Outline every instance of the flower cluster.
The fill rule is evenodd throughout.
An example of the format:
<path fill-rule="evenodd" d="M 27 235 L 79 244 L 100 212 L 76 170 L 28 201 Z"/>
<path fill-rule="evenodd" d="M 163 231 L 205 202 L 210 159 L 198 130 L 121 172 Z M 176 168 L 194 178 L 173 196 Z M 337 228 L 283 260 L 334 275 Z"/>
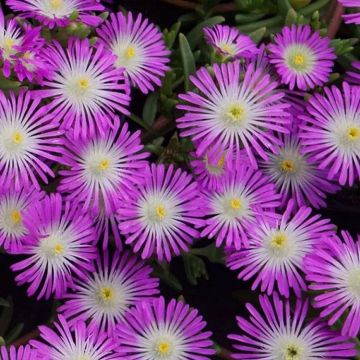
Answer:
<path fill-rule="evenodd" d="M 202 258 L 194 265 L 190 260 L 203 253 L 198 248 L 205 243 L 211 261 L 219 252 L 228 271 L 237 271 L 239 281 L 251 283 L 251 292 L 259 291 L 260 312 L 250 303 L 245 306 L 251 315 L 237 317 L 240 334 L 228 335 L 234 345 L 233 359 L 309 360 L 322 359 L 350 359 L 356 355 L 355 338 L 360 335 L 360 234 L 356 240 L 317 211 L 327 206 L 328 198 L 345 187 L 349 191 L 360 184 L 360 62 L 352 59 L 352 69 L 334 83 L 332 74 L 337 54 L 330 39 L 313 25 L 318 14 L 311 21 L 285 26 L 267 42 L 257 45 L 254 33 L 249 36 L 229 25 L 197 26 L 187 37 L 179 35 L 179 50 L 172 51 L 180 24 L 163 32 L 141 14 L 129 12 L 107 13 L 99 0 L 7 0 L 6 4 L 17 16 L 7 20 L 0 9 L 0 64 L 4 79 L 13 85 L 18 79 L 22 87 L 0 92 L 0 245 L 5 253 L 17 256 L 11 266 L 17 286 L 26 286 L 28 296 L 43 300 L 55 299 L 58 305 L 53 323 L 39 327 L 39 336 L 20 348 L 0 346 L 0 360 L 112 360 L 210 360 L 216 351 L 203 316 L 181 298 L 167 299 L 159 280 L 172 281 L 170 263 L 174 257 L 183 256 L 187 275 L 205 264 Z M 172 114 L 174 118 L 164 131 L 151 122 L 159 111 L 161 121 Z M 137 100 L 146 97 L 142 118 L 137 117 Z M 345 14 L 346 23 L 359 23 L 358 14 Z M 204 52 L 192 54 L 202 36 Z M 359 6 L 359 1 L 343 1 L 345 7 Z M 175 127 L 177 132 L 171 138 L 166 131 Z M 142 125 L 146 131 L 140 131 L 135 123 Z"/>

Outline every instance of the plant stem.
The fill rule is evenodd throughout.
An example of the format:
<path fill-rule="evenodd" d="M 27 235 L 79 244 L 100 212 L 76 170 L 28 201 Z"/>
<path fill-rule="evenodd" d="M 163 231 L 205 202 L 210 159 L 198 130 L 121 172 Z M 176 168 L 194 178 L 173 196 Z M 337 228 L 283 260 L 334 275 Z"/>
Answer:
<path fill-rule="evenodd" d="M 331 39 L 335 38 L 336 34 L 338 31 L 341 25 L 342 21 L 342 16 L 344 12 L 344 8 L 338 1 L 334 0 L 333 4 L 335 4 L 334 9 L 331 16 L 328 28 L 328 37 Z"/>

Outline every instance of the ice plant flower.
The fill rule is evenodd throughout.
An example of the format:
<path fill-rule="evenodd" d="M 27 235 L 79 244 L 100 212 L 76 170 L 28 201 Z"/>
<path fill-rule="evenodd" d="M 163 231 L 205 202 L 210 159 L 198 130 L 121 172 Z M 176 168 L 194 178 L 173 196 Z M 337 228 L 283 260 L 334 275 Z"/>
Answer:
<path fill-rule="evenodd" d="M 33 204 L 23 215 L 24 224 L 28 232 L 23 245 L 21 253 L 25 255 L 26 259 L 12 265 L 12 270 L 19 273 L 16 277 L 16 282 L 20 285 L 29 283 L 27 294 L 31 296 L 38 292 L 37 298 L 49 298 L 52 293 L 58 298 L 62 297 L 67 289 L 73 282 L 73 274 L 81 276 L 84 271 L 93 269 L 92 261 L 96 256 L 97 248 L 93 245 L 96 238 L 90 217 L 73 204 L 64 201 L 58 193 L 47 196 L 42 200 Z"/>
<path fill-rule="evenodd" d="M 70 169 L 60 171 L 62 178 L 60 183 L 59 191 L 68 193 L 68 199 L 81 202 L 85 210 L 92 209 L 98 214 L 104 209 L 106 216 L 115 212 L 118 207 L 119 199 L 128 198 L 130 192 L 134 191 L 135 184 L 143 183 L 143 169 L 147 163 L 145 159 L 148 155 L 143 149 L 140 138 L 140 131 L 131 133 L 126 122 L 121 126 L 119 118 L 115 117 L 113 121 L 114 127 L 105 131 L 82 139 L 76 139 L 73 133 L 69 131 L 66 142 L 63 161 Z"/>
<path fill-rule="evenodd" d="M 34 94 L 29 91 L 22 91 L 17 95 L 11 92 L 8 98 L 0 90 L 0 187 L 5 190 L 11 186 L 18 190 L 22 187 L 28 188 L 32 184 L 39 189 L 38 177 L 47 184 L 47 176 L 53 177 L 54 174 L 50 167 L 51 161 L 60 162 L 62 151 L 62 131 L 59 130 L 59 125 L 58 120 L 53 118 L 47 111 L 47 106 L 40 106 L 41 98 L 32 99 Z"/>
<path fill-rule="evenodd" d="M 346 79 L 349 83 L 353 85 L 360 86 L 360 61 L 355 61 L 350 65 L 352 65 L 352 69 L 346 73 Z"/>
<path fill-rule="evenodd" d="M 26 18 L 35 19 L 44 25 L 49 27 L 51 29 L 56 26 L 61 27 L 67 26 L 70 22 L 70 18 L 74 13 L 78 14 L 78 19 L 82 22 L 90 26 L 96 26 L 101 22 L 100 18 L 93 15 L 93 11 L 103 11 L 104 7 L 95 0 L 6 0 L 8 6 L 15 12 L 19 12 L 21 17 Z"/>
<path fill-rule="evenodd" d="M 247 303 L 246 307 L 250 315 L 249 319 L 238 316 L 237 321 L 241 333 L 228 335 L 230 339 L 234 341 L 234 352 L 231 359 L 256 360 L 270 359 L 275 360 L 295 360 L 326 359 L 351 360 L 356 354 L 355 344 L 348 338 L 342 336 L 338 333 L 329 329 L 326 324 L 318 319 L 307 321 L 309 305 L 307 300 L 297 300 L 293 309 L 288 300 L 284 301 L 275 293 L 272 299 L 265 296 L 259 296 L 261 311 L 257 310 L 252 304 Z"/>
<path fill-rule="evenodd" d="M 352 337 L 356 337 L 360 332 L 360 237 L 355 242 L 348 232 L 341 232 L 344 243 L 339 239 L 327 242 L 327 247 L 318 248 L 315 252 L 309 255 L 306 260 L 306 278 L 310 283 L 309 288 L 321 293 L 315 297 L 314 307 L 322 309 L 321 316 L 328 318 L 329 325 L 334 325 L 342 316 L 344 320 L 342 323 L 342 334 Z"/>
<path fill-rule="evenodd" d="M 203 331 L 206 324 L 196 309 L 192 309 L 187 305 L 180 301 L 172 300 L 166 305 L 164 298 L 160 297 L 151 303 L 144 302 L 137 305 L 136 307 L 129 311 L 123 323 L 118 326 L 116 337 L 118 344 L 117 350 L 119 360 L 136 360 L 140 359 L 163 360 L 209 360 L 215 353 L 211 339 L 210 341 L 211 332 Z"/>
<path fill-rule="evenodd" d="M 63 316 L 59 315 L 58 319 L 54 324 L 54 328 L 50 328 L 46 326 L 40 326 L 40 341 L 31 339 L 30 343 L 38 352 L 39 359 L 50 360 L 112 360 L 119 359 L 113 351 L 116 346 L 116 344 L 105 332 L 90 330 L 83 321 L 79 321 L 73 329 L 70 329 L 69 325 L 66 321 Z"/>
<path fill-rule="evenodd" d="M 0 244 L 8 253 L 15 253 L 21 250 L 23 239 L 28 234 L 23 222 L 23 212 L 27 210 L 28 207 L 33 205 L 35 202 L 40 200 L 44 195 L 43 191 L 39 191 L 33 187 L 27 189 L 21 188 L 18 192 L 13 189 L 6 190 L 0 194 Z"/>
<path fill-rule="evenodd" d="M 228 173 L 224 179 L 219 189 L 206 193 L 204 197 L 207 199 L 206 204 L 206 217 L 204 221 L 204 227 L 201 233 L 201 237 L 216 238 L 216 246 L 221 246 L 224 242 L 226 246 L 233 246 L 239 250 L 242 246 L 249 247 L 248 234 L 252 227 L 256 226 L 260 218 L 264 216 L 273 218 L 274 214 L 268 210 L 273 210 L 281 203 L 279 202 L 280 196 L 275 192 L 275 187 L 260 171 L 256 171 L 249 166 L 243 166 L 234 171 Z"/>
<path fill-rule="evenodd" d="M 290 199 L 294 199 L 298 208 L 304 205 L 310 205 L 315 208 L 326 207 L 326 195 L 334 193 L 341 188 L 327 179 L 327 171 L 318 169 L 318 162 L 307 155 L 303 153 L 301 143 L 296 129 L 293 129 L 291 133 L 283 136 L 283 145 L 279 146 L 276 152 L 268 154 L 268 161 L 262 161 L 259 168 L 268 176 L 282 196 L 282 205 L 286 204 Z"/>
<path fill-rule="evenodd" d="M 118 111 L 125 114 L 129 114 L 127 108 L 130 100 L 128 83 L 123 76 L 123 70 L 113 67 L 114 56 L 107 52 L 102 45 L 93 48 L 87 38 L 83 40 L 70 38 L 66 51 L 57 41 L 53 41 L 51 45 L 44 50 L 43 55 L 50 66 L 56 70 L 53 78 L 44 82 L 45 89 L 38 91 L 44 96 L 53 98 L 49 106 L 54 117 L 62 120 L 62 126 L 67 130 L 73 126 L 75 139 L 81 134 L 82 139 L 98 131 L 103 132 L 106 127 L 112 126 L 113 112 Z"/>
<path fill-rule="evenodd" d="M 12 346 L 9 347 L 3 346 L 0 347 L 0 359 L 3 360 L 36 360 L 38 359 L 37 355 L 37 351 L 33 349 L 30 345 L 28 345 L 22 346 L 22 345 L 18 347 Z"/>
<path fill-rule="evenodd" d="M 320 37 L 319 31 L 312 32 L 310 25 L 293 25 L 290 27 L 287 26 L 282 29 L 282 32 L 275 35 L 274 42 L 268 46 L 270 53 L 270 62 L 275 65 L 277 72 L 283 83 L 288 85 L 290 89 L 298 88 L 304 90 L 323 85 L 328 79 L 332 69 L 336 56 L 333 48 L 330 47 L 330 39 L 326 37 Z"/>
<path fill-rule="evenodd" d="M 345 21 L 345 23 L 349 24 L 353 24 L 360 25 L 360 12 L 354 12 L 354 13 L 343 15 L 343 17 Z M 360 7 L 360 0 L 339 0 L 339 3 L 343 5 L 344 7 L 349 8 L 355 8 L 359 9 Z"/>
<path fill-rule="evenodd" d="M 334 86 L 324 89 L 324 95 L 316 94 L 310 99 L 307 108 L 307 114 L 299 117 L 305 122 L 299 126 L 301 130 L 300 135 L 304 153 L 311 155 L 315 160 L 319 162 L 319 169 L 323 169 L 327 171 L 329 179 L 336 179 L 342 186 L 347 183 L 351 186 L 360 174 L 360 87 L 354 86 L 350 86 L 346 83 L 343 83 L 342 90 Z"/>
<path fill-rule="evenodd" d="M 216 26 L 208 27 L 204 28 L 204 32 L 205 38 L 208 44 L 212 46 L 217 52 L 226 58 L 254 58 L 256 55 L 258 50 L 256 45 L 250 37 L 241 33 L 236 27 L 232 27 L 225 25 L 214 25 Z"/>
<path fill-rule="evenodd" d="M 132 198 L 122 203 L 117 215 L 120 231 L 126 236 L 126 243 L 132 245 L 135 252 L 141 251 L 142 259 L 148 258 L 154 254 L 161 260 L 166 259 L 170 262 L 172 255 L 180 255 L 180 250 L 187 251 L 189 246 L 199 235 L 199 231 L 194 228 L 202 226 L 202 199 L 197 183 L 193 181 L 190 175 L 179 169 L 175 169 L 172 164 L 166 169 L 163 164 L 157 165 L 153 164 L 145 168 L 145 183 L 139 187 L 138 191 L 134 193 Z"/>
<path fill-rule="evenodd" d="M 75 279 L 75 284 L 74 291 L 67 293 L 64 297 L 66 301 L 63 305 L 59 307 L 58 311 L 63 314 L 70 324 L 74 324 L 80 319 L 87 320 L 90 328 L 94 327 L 106 331 L 112 335 L 115 329 L 116 325 L 124 319 L 129 308 L 142 301 L 150 301 L 154 295 L 158 295 L 159 291 L 158 289 L 159 283 L 158 279 L 149 277 L 153 269 L 125 251 L 121 255 L 117 251 L 111 259 L 105 250 L 103 257 L 99 255 L 96 260 L 96 268 L 95 272 L 87 272 L 84 277 Z"/>
<path fill-rule="evenodd" d="M 255 69 L 255 64 L 251 63 L 243 75 L 239 61 L 213 66 L 214 79 L 207 68 L 201 68 L 195 75 L 190 77 L 196 89 L 196 92 L 191 91 L 178 96 L 186 103 L 178 105 L 178 108 L 185 111 L 185 115 L 177 119 L 177 124 L 182 136 L 189 136 L 198 143 L 196 151 L 198 156 L 202 156 L 209 147 L 219 147 L 235 153 L 235 157 L 239 156 L 241 150 L 245 148 L 253 167 L 257 166 L 255 154 L 265 159 L 267 158 L 264 148 L 273 149 L 274 145 L 280 144 L 279 140 L 274 136 L 272 131 L 287 132 L 286 126 L 289 120 L 289 115 L 286 110 L 289 105 L 281 101 L 285 93 L 275 90 L 278 84 L 270 79 L 270 75 L 264 73 L 262 68 Z"/>
<path fill-rule="evenodd" d="M 115 66 L 124 70 L 125 75 L 130 79 L 132 84 L 140 89 L 144 94 L 154 90 L 154 85 L 161 86 L 161 80 L 168 68 L 169 57 L 170 51 L 166 49 L 161 31 L 153 24 L 148 21 L 148 19 L 144 19 L 142 14 L 138 14 L 135 18 L 130 11 L 125 15 L 121 12 L 115 14 L 111 12 L 110 20 L 106 21 L 97 31 L 100 38 L 115 56 Z"/>
<path fill-rule="evenodd" d="M 233 252 L 228 256 L 227 264 L 230 269 L 239 271 L 238 278 L 246 281 L 255 278 L 251 289 L 254 290 L 260 286 L 261 292 L 267 292 L 269 296 L 277 287 L 281 295 L 289 297 L 291 288 L 299 298 L 302 290 L 308 289 L 303 278 L 304 261 L 305 256 L 311 253 L 315 250 L 315 245 L 322 239 L 329 237 L 334 236 L 334 227 L 328 219 L 323 219 L 318 215 L 311 215 L 311 208 L 301 207 L 293 216 L 294 202 L 290 201 L 284 213 L 279 221 L 268 222 L 258 218 L 257 225 L 253 227 L 252 232 L 249 237 L 249 248 Z"/>

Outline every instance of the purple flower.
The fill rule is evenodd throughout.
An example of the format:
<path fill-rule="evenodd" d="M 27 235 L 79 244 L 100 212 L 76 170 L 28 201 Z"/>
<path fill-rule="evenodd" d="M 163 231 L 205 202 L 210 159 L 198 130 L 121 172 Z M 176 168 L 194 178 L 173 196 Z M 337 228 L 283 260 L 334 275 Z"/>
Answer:
<path fill-rule="evenodd" d="M 321 292 L 319 295 L 315 296 L 314 307 L 322 309 L 321 317 L 327 317 L 330 326 L 334 325 L 342 316 L 344 320 L 342 323 L 342 334 L 355 337 L 359 334 L 360 330 L 360 238 L 358 234 L 358 240 L 355 242 L 348 232 L 341 232 L 344 242 L 337 238 L 327 242 L 327 247 L 318 248 L 306 258 L 306 278 L 310 283 L 309 288 L 313 290 Z"/>
<path fill-rule="evenodd" d="M 207 43 L 215 48 L 215 50 L 226 58 L 254 58 L 258 51 L 257 46 L 249 36 L 241 34 L 237 28 L 224 25 L 216 25 L 212 27 L 207 27 L 203 29 L 204 33 Z"/>
<path fill-rule="evenodd" d="M 97 131 L 104 132 L 105 127 L 112 126 L 113 112 L 118 111 L 125 114 L 129 114 L 127 108 L 130 100 L 128 83 L 123 76 L 123 70 L 113 67 L 114 56 L 104 50 L 103 46 L 91 47 L 88 39 L 83 40 L 70 38 L 67 49 L 65 51 L 58 42 L 53 41 L 52 45 L 44 50 L 43 55 L 51 67 L 55 69 L 55 76 L 48 81 L 44 81 L 45 90 L 39 90 L 39 93 L 52 98 L 49 108 L 55 118 L 62 119 L 62 125 L 65 129 L 74 128 L 74 138 L 78 138 L 80 134 L 82 138 L 92 135 Z"/>
<path fill-rule="evenodd" d="M 270 53 L 270 62 L 275 65 L 277 72 L 283 83 L 288 85 L 290 89 L 298 88 L 302 90 L 323 85 L 328 79 L 332 69 L 336 56 L 328 38 L 321 38 L 319 32 L 312 32 L 310 25 L 293 25 L 290 27 L 283 27 L 282 32 L 275 35 L 274 43 L 268 46 Z"/>
<path fill-rule="evenodd" d="M 115 66 L 124 70 L 125 75 L 130 79 L 133 85 L 137 87 L 144 93 L 148 93 L 149 90 L 154 92 L 154 85 L 161 86 L 161 80 L 168 68 L 169 57 L 170 51 L 166 49 L 162 34 L 155 25 L 151 23 L 140 14 L 135 19 L 130 11 L 125 15 L 119 11 L 119 13 L 110 15 L 110 20 L 106 21 L 97 31 L 100 38 L 112 52 L 115 57 Z"/>
<path fill-rule="evenodd" d="M 47 183 L 47 176 L 55 177 L 50 167 L 50 161 L 60 161 L 62 150 L 62 132 L 58 129 L 59 125 L 58 120 L 54 119 L 48 112 L 47 106 L 40 106 L 41 97 L 33 98 L 35 93 L 28 91 L 20 91 L 19 96 L 11 92 L 8 99 L 0 90 L 0 187 L 5 188 L 14 187 L 17 191 L 22 187 L 28 188 L 32 184 L 39 189 L 38 176 L 43 182 Z"/>
<path fill-rule="evenodd" d="M 286 204 L 290 199 L 294 199 L 298 208 L 304 205 L 310 205 L 316 208 L 325 207 L 326 194 L 332 194 L 339 190 L 338 186 L 327 179 L 327 171 L 318 169 L 318 162 L 303 152 L 297 129 L 293 129 L 291 134 L 282 135 L 283 145 L 278 147 L 274 154 L 269 152 L 267 161 L 260 162 L 260 168 L 272 181 L 282 196 L 282 205 Z"/>
<path fill-rule="evenodd" d="M 262 311 L 260 312 L 250 303 L 246 304 L 246 308 L 250 314 L 250 320 L 248 320 L 240 316 L 236 318 L 242 334 L 232 334 L 228 337 L 234 341 L 235 352 L 232 356 L 233 359 L 255 360 L 272 359 L 270 360 L 321 359 L 334 359 L 351 360 L 356 354 L 355 344 L 346 337 L 341 336 L 335 331 L 330 330 L 323 322 L 318 319 L 307 321 L 309 304 L 307 300 L 297 300 L 293 309 L 288 300 L 284 301 L 275 293 L 271 300 L 266 296 L 260 296 L 259 299 Z"/>
<path fill-rule="evenodd" d="M 104 209 L 105 214 L 109 215 L 117 210 L 120 199 L 128 198 L 130 193 L 134 191 L 135 185 L 143 182 L 143 169 L 147 162 L 143 159 L 149 156 L 143 150 L 140 138 L 140 131 L 133 133 L 128 132 L 128 123 L 121 125 L 118 117 L 113 119 L 114 127 L 102 133 L 82 139 L 76 139 L 72 132 L 68 135 L 65 144 L 64 161 L 71 169 L 59 171 L 62 177 L 58 191 L 69 193 L 68 199 L 83 203 L 84 210 L 93 209 L 97 215 Z"/>
<path fill-rule="evenodd" d="M 32 348 L 28 345 L 24 345 L 26 346 L 20 346 L 16 349 L 15 346 L 5 347 L 7 346 L 1 346 L 0 349 L 0 356 L 1 360 L 34 360 L 38 359 L 37 355 L 37 351 Z"/>
<path fill-rule="evenodd" d="M 28 189 L 22 188 L 18 191 L 10 189 L 0 194 L 0 244 L 8 253 L 15 253 L 21 250 L 24 238 L 27 234 L 27 231 L 24 225 L 22 217 L 24 212 L 37 201 L 39 201 L 45 194 L 41 191 L 39 191 L 32 186 Z"/>
<path fill-rule="evenodd" d="M 275 187 L 262 173 L 247 166 L 241 166 L 236 171 L 228 172 L 219 189 L 208 193 L 203 197 L 207 199 L 207 217 L 205 220 L 204 228 L 201 233 L 201 237 L 216 238 L 216 246 L 221 246 L 224 242 L 226 246 L 234 246 L 238 251 L 242 246 L 249 247 L 248 233 L 263 216 L 274 218 L 274 214 L 265 210 L 272 210 L 279 205 L 279 200 L 280 196 L 275 192 Z"/>
<path fill-rule="evenodd" d="M 62 27 L 66 26 L 70 24 L 70 16 L 77 12 L 80 21 L 90 26 L 98 26 L 102 19 L 91 14 L 96 11 L 103 11 L 104 7 L 95 0 L 7 0 L 7 4 L 14 12 L 19 12 L 22 17 L 25 18 L 35 19 L 51 29 L 55 27 L 55 26 Z"/>
<path fill-rule="evenodd" d="M 119 354 L 117 359 L 122 360 L 137 360 L 142 359 L 161 360 L 165 359 L 198 360 L 210 360 L 211 356 L 215 354 L 212 341 L 210 340 L 211 332 L 203 331 L 206 325 L 196 309 L 194 309 L 180 301 L 172 300 L 166 305 L 163 296 L 150 303 L 140 303 L 136 307 L 129 311 L 123 323 L 119 324 L 117 333 L 118 347 L 116 350 Z"/>
<path fill-rule="evenodd" d="M 134 193 L 133 197 L 124 202 L 118 212 L 119 229 L 126 237 L 126 244 L 132 244 L 135 253 L 141 250 L 141 255 L 144 259 L 156 254 L 160 262 L 164 258 L 170 262 L 172 255 L 180 255 L 180 250 L 186 251 L 193 240 L 199 237 L 199 233 L 195 228 L 202 225 L 202 199 L 197 183 L 192 181 L 191 176 L 185 172 L 170 165 L 167 170 L 163 164 L 157 165 L 153 164 L 145 168 L 145 184 L 141 185 L 138 191 Z"/>
<path fill-rule="evenodd" d="M 279 221 L 274 221 L 270 222 L 262 219 L 257 218 L 257 224 L 253 226 L 252 232 L 249 237 L 249 248 L 238 251 L 234 251 L 228 256 L 227 263 L 228 267 L 232 270 L 239 270 L 238 278 L 246 281 L 255 277 L 251 290 L 255 290 L 259 285 L 262 292 L 266 291 L 268 295 L 272 294 L 276 286 L 281 295 L 288 297 L 292 288 L 297 296 L 301 296 L 301 291 L 308 289 L 302 275 L 305 256 L 313 252 L 316 244 L 323 238 L 334 235 L 334 226 L 326 219 L 321 219 L 320 215 L 311 215 L 311 208 L 302 207 L 293 215 L 291 215 L 294 209 L 294 202 L 290 201 L 284 213 Z"/>
<path fill-rule="evenodd" d="M 273 134 L 272 131 L 287 132 L 286 126 L 289 120 L 289 115 L 286 111 L 288 105 L 280 101 L 285 94 L 276 90 L 277 83 L 271 80 L 269 75 L 264 73 L 263 68 L 256 69 L 253 63 L 249 65 L 243 75 L 239 61 L 220 65 L 214 64 L 213 69 L 215 79 L 206 68 L 202 68 L 190 79 L 198 91 L 179 95 L 185 103 L 177 107 L 185 111 L 185 115 L 177 120 L 177 125 L 181 130 L 181 136 L 190 136 L 198 145 L 196 151 L 198 156 L 203 156 L 209 147 L 219 147 L 234 153 L 237 158 L 244 147 L 253 167 L 257 166 L 255 154 L 265 159 L 267 158 L 264 148 L 274 149 L 274 145 L 281 143 Z"/>
<path fill-rule="evenodd" d="M 360 12 L 344 15 L 343 16 L 345 23 L 349 24 L 353 24 L 360 25 Z M 339 3 L 343 5 L 345 7 L 356 8 L 360 8 L 360 0 L 339 0 Z"/>
<path fill-rule="evenodd" d="M 23 220 L 28 233 L 24 241 L 21 253 L 27 257 L 23 260 L 13 265 L 11 270 L 21 273 L 16 276 L 16 280 L 19 285 L 29 283 L 27 292 L 30 297 L 37 292 L 37 300 L 44 297 L 48 299 L 52 293 L 58 298 L 62 297 L 67 288 L 73 284 L 72 274 L 82 275 L 83 271 L 89 271 L 93 270 L 92 261 L 96 256 L 96 249 L 93 244 L 96 239 L 95 234 L 90 217 L 82 212 L 70 202 L 64 202 L 59 194 L 52 194 L 40 201 L 35 203 L 24 213 Z"/>
<path fill-rule="evenodd" d="M 80 359 L 93 360 L 114 360 L 119 358 L 113 351 L 117 344 L 104 332 L 91 330 L 86 326 L 85 322 L 79 321 L 72 331 L 63 316 L 59 315 L 58 320 L 53 324 L 55 329 L 45 326 L 40 326 L 40 341 L 31 339 L 30 343 L 34 348 L 38 350 L 39 359 L 46 360 L 76 360 Z"/>
<path fill-rule="evenodd" d="M 342 185 L 349 184 L 351 186 L 360 174 L 360 87 L 355 86 L 351 87 L 347 83 L 343 83 L 343 91 L 334 86 L 324 89 L 325 95 L 316 94 L 310 99 L 307 108 L 307 114 L 300 117 L 305 122 L 299 126 L 301 130 L 300 135 L 304 153 L 311 155 L 319 164 L 319 169 L 323 169 L 327 171 L 328 175 L 328 179 L 335 179 Z"/>
<path fill-rule="evenodd" d="M 355 61 L 351 63 L 352 69 L 351 71 L 347 71 L 346 76 L 347 74 L 346 79 L 350 84 L 360 86 L 360 61 Z"/>
<path fill-rule="evenodd" d="M 111 260 L 109 254 L 105 250 L 103 258 L 99 255 L 96 260 L 96 268 L 95 272 L 87 272 L 84 277 L 75 279 L 75 283 L 74 292 L 65 294 L 66 302 L 58 310 L 68 320 L 70 325 L 76 323 L 79 319 L 88 321 L 90 328 L 95 327 L 112 334 L 117 324 L 124 319 L 129 308 L 142 301 L 151 301 L 153 295 L 158 295 L 159 280 L 150 276 L 152 268 L 139 261 L 127 252 L 123 252 L 120 256 L 117 251 Z"/>

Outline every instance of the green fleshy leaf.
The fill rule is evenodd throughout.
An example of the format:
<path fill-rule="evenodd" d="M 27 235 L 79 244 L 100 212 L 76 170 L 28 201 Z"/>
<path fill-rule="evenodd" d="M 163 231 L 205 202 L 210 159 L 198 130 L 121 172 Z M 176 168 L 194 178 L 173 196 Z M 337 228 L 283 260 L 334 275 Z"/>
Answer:
<path fill-rule="evenodd" d="M 159 94 L 156 92 L 152 92 L 147 98 L 144 105 L 143 110 L 142 119 L 143 117 L 144 122 L 150 126 L 153 124 L 158 108 L 158 104 Z"/>
<path fill-rule="evenodd" d="M 254 42 L 258 44 L 263 38 L 265 35 L 267 30 L 266 27 L 262 27 L 248 34 Z"/>
<path fill-rule="evenodd" d="M 10 307 L 10 305 L 9 301 L 5 300 L 4 298 L 0 298 L 0 307 Z"/>
<path fill-rule="evenodd" d="M 184 254 L 183 257 L 184 266 L 186 275 L 188 280 L 190 284 L 195 285 L 199 284 L 198 283 L 198 279 L 204 278 L 208 281 L 208 275 L 206 267 L 204 260 L 197 256 L 190 254 Z"/>
<path fill-rule="evenodd" d="M 190 87 L 190 82 L 189 78 L 190 74 L 195 73 L 196 69 L 195 61 L 192 50 L 191 49 L 189 43 L 187 39 L 184 35 L 180 33 L 179 38 L 179 43 L 182 61 L 184 74 L 184 87 L 186 91 L 188 91 Z"/>
<path fill-rule="evenodd" d="M 24 327 L 24 325 L 23 323 L 19 323 L 12 329 L 11 329 L 5 337 L 5 340 L 7 344 L 10 344 L 19 337 Z"/>

